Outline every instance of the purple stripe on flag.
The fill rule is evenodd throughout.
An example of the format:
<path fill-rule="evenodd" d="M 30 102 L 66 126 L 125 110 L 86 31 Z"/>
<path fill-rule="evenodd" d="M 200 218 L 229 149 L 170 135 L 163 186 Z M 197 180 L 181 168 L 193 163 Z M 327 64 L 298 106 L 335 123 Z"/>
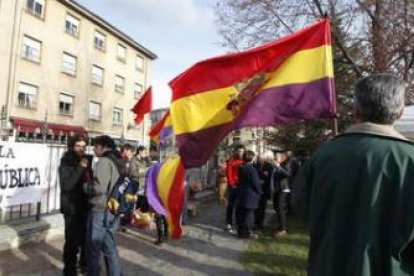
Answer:
<path fill-rule="evenodd" d="M 156 213 L 166 216 L 166 211 L 161 201 L 158 193 L 157 182 L 157 178 L 160 170 L 161 164 L 162 163 L 158 162 L 151 166 L 147 173 L 145 187 L 146 185 L 146 194 L 149 205 L 154 209 Z"/>
<path fill-rule="evenodd" d="M 159 137 L 160 145 L 164 145 L 166 142 L 167 138 L 173 134 L 173 131 L 171 126 L 167 127 L 164 127 L 160 132 Z"/>
<path fill-rule="evenodd" d="M 291 84 L 280 87 L 275 87 L 264 90 L 244 106 L 242 114 L 233 122 L 205 129 L 190 133 L 181 134 L 176 136 L 177 143 L 185 168 L 197 167 L 203 165 L 208 159 L 222 139 L 225 138 L 230 131 L 244 127 L 253 126 L 267 126 L 285 124 L 304 119 L 308 119 L 326 118 L 335 114 L 336 106 L 334 95 L 334 80 L 331 78 L 324 78 L 310 83 L 298 84 Z"/>
<path fill-rule="evenodd" d="M 200 130 L 196 132 L 183 134 L 176 136 L 176 140 L 180 155 L 182 157 L 185 168 L 189 168 L 198 167 L 204 164 L 212 154 L 216 147 L 227 135 L 233 128 L 233 122 L 205 129 Z"/>
<path fill-rule="evenodd" d="M 313 119 L 333 116 L 336 109 L 336 102 L 334 98 L 334 80 L 331 78 L 324 78 L 308 83 L 287 85 L 280 87 L 268 88 L 259 94 L 249 102 L 241 115 L 235 120 L 234 129 L 250 126 L 268 126 L 272 125 L 285 124 L 304 119 Z"/>

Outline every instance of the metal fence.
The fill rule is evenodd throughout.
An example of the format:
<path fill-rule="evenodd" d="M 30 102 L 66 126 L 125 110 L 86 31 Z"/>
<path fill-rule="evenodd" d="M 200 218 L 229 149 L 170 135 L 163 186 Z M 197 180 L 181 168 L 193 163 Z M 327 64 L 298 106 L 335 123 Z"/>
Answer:
<path fill-rule="evenodd" d="M 58 168 L 60 161 L 60 159 L 66 150 L 66 146 L 59 144 L 52 145 L 48 145 L 49 153 L 48 151 L 49 156 L 46 171 L 46 189 L 43 191 L 41 201 L 36 203 L 22 204 L 8 207 L 1 210 L 0 224 L 16 224 L 34 220 L 39 220 L 42 215 L 54 213 L 58 212 L 60 208 L 60 188 L 58 176 Z"/>
<path fill-rule="evenodd" d="M 17 224 L 32 221 L 39 220 L 42 215 L 52 214 L 59 212 L 60 206 L 60 188 L 58 174 L 58 169 L 62 155 L 66 150 L 66 146 L 61 144 L 48 144 L 49 154 L 46 172 L 46 187 L 43 192 L 41 201 L 36 203 L 22 204 L 1 209 L 0 224 Z M 204 188 L 213 188 L 215 185 L 217 162 L 217 156 L 214 154 L 206 164 L 198 168 L 189 169 L 189 182 L 200 182 Z M 88 147 L 87 153 L 92 153 L 92 147 Z"/>

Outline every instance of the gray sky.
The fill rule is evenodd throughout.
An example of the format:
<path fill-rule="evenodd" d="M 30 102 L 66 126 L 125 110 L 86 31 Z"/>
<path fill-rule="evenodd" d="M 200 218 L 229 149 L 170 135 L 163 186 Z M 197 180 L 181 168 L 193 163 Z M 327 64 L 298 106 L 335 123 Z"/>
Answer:
<path fill-rule="evenodd" d="M 215 56 L 224 54 L 226 49 L 218 47 L 219 38 L 214 25 L 214 11 L 212 7 L 216 1 L 212 0 L 76 0 L 81 4 L 100 16 L 150 50 L 159 56 L 152 64 L 151 68 L 152 74 L 150 82 L 153 86 L 154 108 L 166 107 L 170 104 L 171 92 L 167 82 L 198 61 Z"/>

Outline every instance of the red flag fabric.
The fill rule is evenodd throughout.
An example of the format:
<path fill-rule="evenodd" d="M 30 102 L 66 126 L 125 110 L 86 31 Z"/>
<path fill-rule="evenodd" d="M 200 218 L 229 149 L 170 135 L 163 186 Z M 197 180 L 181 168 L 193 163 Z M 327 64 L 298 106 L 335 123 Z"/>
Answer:
<path fill-rule="evenodd" d="M 131 110 L 136 116 L 135 117 L 135 121 L 136 125 L 138 125 L 143 121 L 144 117 L 144 115 L 150 112 L 152 107 L 152 87 L 149 87 L 144 94 L 138 101 L 135 105 Z"/>

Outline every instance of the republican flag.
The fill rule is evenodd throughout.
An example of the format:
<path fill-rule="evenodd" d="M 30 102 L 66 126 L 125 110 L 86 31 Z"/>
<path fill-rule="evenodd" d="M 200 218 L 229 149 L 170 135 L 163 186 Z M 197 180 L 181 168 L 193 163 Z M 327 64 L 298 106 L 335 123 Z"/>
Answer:
<path fill-rule="evenodd" d="M 336 112 L 330 29 L 329 20 L 324 19 L 300 31 L 276 41 L 245 51 L 214 58 L 199 62 L 172 80 L 169 84 L 173 91 L 173 95 L 170 111 L 171 120 L 180 155 L 186 168 L 197 167 L 204 164 L 222 139 L 231 131 L 245 127 L 284 124 L 304 119 L 313 119 L 333 116 Z"/>
<path fill-rule="evenodd" d="M 169 110 L 168 110 L 158 123 L 150 130 L 149 134 L 150 138 L 153 142 L 157 144 L 164 145 L 166 141 L 167 138 L 173 134 L 173 132 L 171 122 L 170 114 Z"/>
<path fill-rule="evenodd" d="M 145 92 L 143 96 L 142 96 L 131 110 L 135 115 L 135 121 L 136 125 L 138 125 L 143 121 L 144 117 L 144 115 L 150 112 L 152 108 L 152 87 L 149 87 Z"/>
<path fill-rule="evenodd" d="M 179 239 L 182 233 L 181 224 L 181 218 L 185 196 L 184 192 L 185 170 L 181 158 L 177 155 L 172 155 L 163 162 L 154 164 L 148 171 L 146 179 L 146 190 L 147 198 L 149 203 L 157 213 L 165 215 L 169 226 L 169 233 L 171 238 L 175 239 Z"/>

